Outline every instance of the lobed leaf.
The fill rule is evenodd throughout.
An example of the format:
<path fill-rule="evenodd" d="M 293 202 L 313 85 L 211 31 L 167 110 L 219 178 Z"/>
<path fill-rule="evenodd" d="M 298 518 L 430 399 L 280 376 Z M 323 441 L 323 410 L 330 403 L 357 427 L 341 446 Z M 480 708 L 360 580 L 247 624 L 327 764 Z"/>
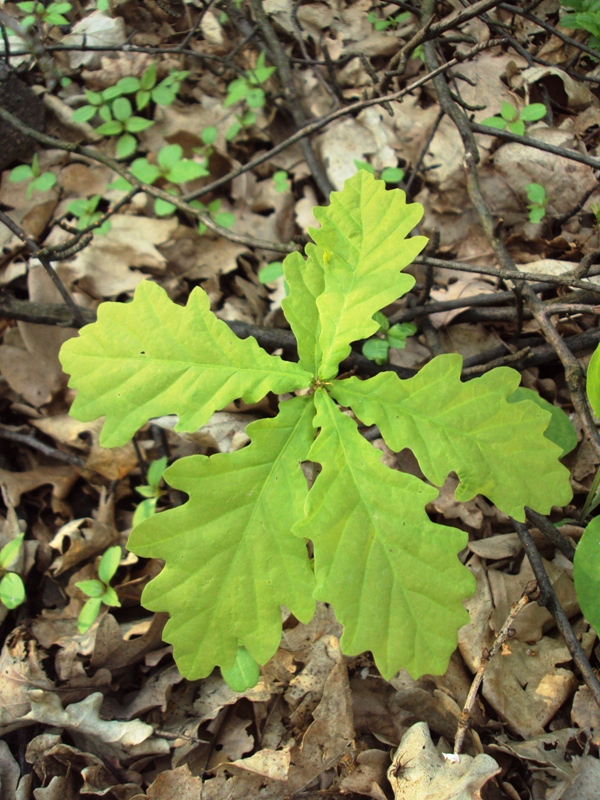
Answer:
<path fill-rule="evenodd" d="M 216 665 L 232 669 L 241 644 L 257 663 L 265 663 L 277 649 L 281 635 L 281 605 L 285 605 L 300 621 L 309 622 L 314 609 L 312 594 L 314 583 L 305 543 L 291 534 L 292 525 L 301 518 L 308 489 L 301 467 L 315 434 L 312 422 L 314 407 L 311 397 L 296 397 L 282 404 L 277 418 L 257 421 L 247 427 L 252 444 L 234 453 L 182 458 L 166 470 L 164 478 L 170 485 L 190 495 L 185 505 L 157 514 L 134 529 L 127 547 L 140 556 L 165 559 L 165 568 L 144 590 L 142 601 L 147 609 L 171 613 L 163 638 L 173 644 L 179 671 L 190 680 L 207 676 Z"/>
<path fill-rule="evenodd" d="M 346 654 L 354 655 L 370 649 L 382 675 L 388 679 L 401 668 L 406 668 L 414 678 L 425 673 L 442 674 L 455 647 L 457 629 L 469 620 L 461 600 L 474 592 L 474 578 L 455 556 L 467 543 L 467 534 L 454 528 L 434 524 L 427 516 L 424 506 L 436 497 L 437 491 L 412 475 L 389 469 L 380 462 L 381 454 L 358 433 L 355 423 L 338 408 L 323 390 L 315 392 L 316 417 L 313 424 L 321 430 L 308 455 L 308 459 L 322 464 L 322 470 L 308 495 L 305 519 L 293 527 L 296 535 L 310 537 L 314 544 L 316 599 L 333 604 L 338 620 L 345 626 L 340 645 Z"/>
<path fill-rule="evenodd" d="M 349 355 L 351 342 L 371 336 L 379 329 L 372 315 L 408 291 L 414 285 L 414 278 L 401 272 L 425 246 L 427 240 L 420 236 L 405 238 L 422 217 L 423 209 L 420 204 L 406 204 L 405 193 L 400 190 L 387 191 L 383 182 L 377 180 L 365 170 L 360 170 L 346 182 L 343 191 L 332 193 L 329 207 L 313 209 L 321 228 L 309 230 L 316 245 L 306 245 L 307 261 L 303 265 L 295 253 L 285 259 L 284 268 L 290 291 L 287 301 L 281 305 L 297 337 L 302 366 L 306 368 L 314 361 L 319 377 L 326 380 L 335 376 L 339 363 Z M 297 275 L 299 271 L 306 272 L 306 277 Z"/>
<path fill-rule="evenodd" d="M 455 494 L 458 501 L 466 501 L 481 492 L 503 511 L 524 522 L 524 505 L 547 514 L 552 507 L 567 504 L 572 497 L 568 470 L 558 462 L 562 449 L 543 436 L 550 423 L 550 414 L 529 400 L 509 402 L 520 381 L 519 373 L 507 367 L 498 368 L 464 384 L 460 379 L 462 360 L 456 353 L 436 357 L 409 380 L 401 380 L 393 373 L 384 373 L 363 382 L 355 378 L 333 383 L 332 394 L 341 404 L 350 407 L 365 424 L 377 424 L 388 446 L 395 452 L 407 447 L 413 451 L 426 478 L 439 487 L 451 471 L 456 471 L 460 482 Z M 532 480 L 533 475 L 543 475 L 543 480 Z"/>
<path fill-rule="evenodd" d="M 281 393 L 307 386 L 311 378 L 298 365 L 267 354 L 252 337 L 242 341 L 210 311 L 210 300 L 199 286 L 193 290 L 185 307 L 174 304 L 163 289 L 148 279 L 137 287 L 133 301 L 127 304 L 105 303 L 98 308 L 98 321 L 81 329 L 79 337 L 69 340 L 61 349 L 60 357 L 64 370 L 71 375 L 70 386 L 79 390 L 70 413 L 83 422 L 106 416 L 101 438 L 102 446 L 121 446 L 131 438 L 135 431 L 153 417 L 169 414 L 179 415 L 178 430 L 195 431 L 207 422 L 214 411 L 241 397 L 247 402 L 256 402 L 270 391 Z"/>
<path fill-rule="evenodd" d="M 576 549 L 573 567 L 573 576 L 578 602 L 585 617 L 596 631 L 600 630 L 600 517 L 595 517 L 587 526 L 581 539 Z"/>

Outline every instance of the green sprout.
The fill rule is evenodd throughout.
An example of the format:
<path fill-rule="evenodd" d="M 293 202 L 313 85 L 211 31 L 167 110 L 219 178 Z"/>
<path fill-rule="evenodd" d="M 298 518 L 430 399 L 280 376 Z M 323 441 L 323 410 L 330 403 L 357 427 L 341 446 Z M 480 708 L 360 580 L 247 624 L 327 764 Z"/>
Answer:
<path fill-rule="evenodd" d="M 121 558 L 121 547 L 117 545 L 107 549 L 101 558 L 98 567 L 98 579 L 87 580 L 78 582 L 74 584 L 89 598 L 81 609 L 78 619 L 78 630 L 82 635 L 92 626 L 98 615 L 102 604 L 113 607 L 120 607 L 121 604 L 115 591 L 109 584 L 118 568 Z"/>
<path fill-rule="evenodd" d="M 230 212 L 220 210 L 222 201 L 218 198 L 205 205 L 197 200 L 191 201 L 190 206 L 204 212 L 208 213 L 216 224 L 224 228 L 231 228 L 235 223 L 235 216 Z M 200 220 L 198 223 L 198 232 L 202 235 L 206 232 L 207 226 Z"/>
<path fill-rule="evenodd" d="M 50 25 L 70 25 L 69 21 L 64 15 L 73 9 L 71 3 L 65 2 L 52 3 L 46 7 L 40 2 L 29 0 L 25 2 L 17 3 L 17 7 L 27 14 L 21 21 L 22 27 L 26 29 L 40 22 Z"/>
<path fill-rule="evenodd" d="M 403 169 L 396 167 L 387 167 L 382 170 L 379 176 L 386 184 L 398 184 L 403 180 L 405 173 Z M 364 170 L 374 175 L 376 174 L 375 168 L 368 162 L 362 161 L 355 159 L 354 162 L 357 170 Z"/>
<path fill-rule="evenodd" d="M 226 140 L 231 141 L 243 127 L 248 127 L 256 121 L 256 114 L 253 109 L 263 108 L 265 104 L 265 93 L 261 87 L 277 68 L 265 66 L 265 55 L 262 51 L 257 58 L 256 66 L 252 69 L 245 71 L 243 75 L 228 84 L 224 106 L 228 107 L 243 101 L 249 109 L 242 115 L 236 115 L 236 120 L 226 132 Z"/>
<path fill-rule="evenodd" d="M 367 14 L 367 21 L 373 25 L 375 31 L 385 31 L 391 28 L 397 28 L 402 23 L 408 20 L 411 16 L 410 12 L 403 12 L 394 17 L 389 17 L 386 19 L 382 19 L 378 17 L 375 11 L 372 11 Z"/>
<path fill-rule="evenodd" d="M 504 100 L 501 105 L 501 109 L 500 116 L 495 116 L 484 119 L 481 124 L 494 128 L 503 130 L 508 127 L 509 131 L 515 134 L 524 135 L 525 131 L 525 122 L 531 122 L 540 120 L 546 115 L 547 110 L 544 104 L 538 103 L 528 104 L 518 111 L 514 106 Z"/>
<path fill-rule="evenodd" d="M 25 590 L 23 582 L 21 578 L 17 573 L 8 571 L 8 567 L 14 562 L 19 553 L 24 536 L 24 534 L 20 534 L 6 544 L 0 551 L 0 600 L 6 608 L 13 609 L 22 604 L 25 598 Z"/>
<path fill-rule="evenodd" d="M 78 218 L 77 229 L 82 230 L 96 223 L 101 218 L 102 213 L 96 210 L 102 195 L 96 194 L 91 197 L 78 199 L 72 201 L 68 204 L 67 208 L 69 212 Z M 96 229 L 95 233 L 99 235 L 107 233 L 111 228 L 111 220 L 106 220 Z"/>
<path fill-rule="evenodd" d="M 164 493 L 160 488 L 162 477 L 167 465 L 167 457 L 163 457 L 151 463 L 147 472 L 147 484 L 137 487 L 136 491 L 145 498 L 137 507 L 134 514 L 132 523 L 133 527 L 153 515 L 156 511 L 157 502 Z"/>
<path fill-rule="evenodd" d="M 545 188 L 541 185 L 537 183 L 529 183 L 524 187 L 529 201 L 528 205 L 529 213 L 529 221 L 533 223 L 537 223 L 541 221 L 546 214 L 546 206 L 549 201 Z"/>
<path fill-rule="evenodd" d="M 261 284 L 267 284 L 275 281 L 284 275 L 283 268 L 283 262 L 275 261 L 262 266 L 259 270 L 258 275 L 258 279 Z"/>
<path fill-rule="evenodd" d="M 146 157 L 136 158 L 131 164 L 129 168 L 133 175 L 145 184 L 152 185 L 160 179 L 174 186 L 168 186 L 166 191 L 176 196 L 178 192 L 176 186 L 209 174 L 205 164 L 191 159 L 183 158 L 183 149 L 179 144 L 165 145 L 157 154 L 157 164 L 150 163 Z M 155 213 L 159 216 L 169 216 L 177 210 L 175 205 L 161 198 L 155 198 L 154 207 Z M 124 191 L 130 191 L 133 187 L 125 178 L 118 178 L 109 188 Z"/>
<path fill-rule="evenodd" d="M 278 170 L 272 176 L 275 187 L 275 191 L 278 193 L 284 193 L 289 191 L 290 186 L 290 182 L 288 174 L 285 170 Z"/>
<path fill-rule="evenodd" d="M 396 323 L 390 327 L 389 321 L 382 312 L 378 312 L 373 315 L 373 319 L 378 322 L 380 326 L 379 330 L 375 336 L 365 341 L 362 348 L 362 352 L 365 357 L 380 365 L 384 364 L 388 361 L 389 349 L 404 349 L 406 345 L 406 339 L 417 331 L 417 327 L 411 323 Z"/>
<path fill-rule="evenodd" d="M 31 166 L 23 164 L 16 167 L 10 172 L 9 180 L 14 183 L 26 181 L 30 181 L 29 185 L 26 192 L 26 197 L 30 198 L 34 191 L 48 191 L 56 184 L 57 180 L 56 175 L 51 172 L 41 172 L 37 152 L 33 157 Z"/>
<path fill-rule="evenodd" d="M 591 34 L 588 42 L 588 46 L 594 49 L 600 49 L 600 0 L 561 0 L 562 7 L 572 9 L 573 13 L 566 14 L 560 18 L 560 25 L 564 28 L 575 30 L 584 30 Z"/>

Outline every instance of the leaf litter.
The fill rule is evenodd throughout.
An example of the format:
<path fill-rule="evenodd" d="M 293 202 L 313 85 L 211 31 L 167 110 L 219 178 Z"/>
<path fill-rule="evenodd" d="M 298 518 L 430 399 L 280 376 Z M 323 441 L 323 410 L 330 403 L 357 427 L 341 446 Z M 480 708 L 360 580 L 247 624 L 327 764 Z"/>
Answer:
<path fill-rule="evenodd" d="M 125 544 L 147 464 L 163 454 L 211 454 L 244 448 L 246 422 L 274 413 L 267 405 L 251 416 L 234 406 L 210 416 L 198 434 L 178 434 L 171 418 L 144 427 L 134 447 L 102 448 L 97 423 L 77 423 L 66 415 L 72 399 L 57 364 L 58 347 L 75 330 L 1 320 L 2 426 L 28 437 L 30 444 L 3 439 L 0 473 L 5 499 L 3 534 L 9 540 L 22 528 L 38 549 L 26 568 L 28 595 L 25 617 L 7 617 L 0 663 L 1 726 L 0 787 L 7 799 L 91 796 L 161 800 L 168 797 L 287 797 L 315 792 L 410 799 L 535 796 L 550 800 L 591 798 L 598 779 L 598 711 L 547 611 L 532 604 L 515 623 L 515 633 L 487 670 L 467 753 L 457 764 L 447 757 L 472 673 L 532 574 L 509 521 L 483 497 L 457 504 L 451 477 L 428 509 L 437 521 L 467 531 L 471 556 L 461 555 L 478 579 L 478 590 L 467 603 L 471 622 L 459 632 L 459 647 L 445 675 L 414 680 L 402 671 L 388 683 L 379 676 L 368 653 L 348 660 L 339 649 L 340 628 L 328 607 L 320 605 L 313 620 L 304 626 L 285 610 L 282 644 L 253 690 L 235 694 L 217 673 L 196 682 L 182 679 L 160 637 L 165 615 L 150 616 L 138 605 L 142 586 L 161 569 L 156 560 L 125 559 L 115 585 L 124 608 L 102 613 L 88 634 L 78 635 L 76 621 L 84 599 L 74 583 L 94 576 L 94 560 L 113 542 Z M 259 287 L 253 276 L 274 254 L 210 235 L 201 237 L 182 220 L 153 218 L 151 208 L 135 199 L 113 219 L 113 230 L 59 265 L 59 273 L 82 307 L 93 309 L 104 298 L 130 298 L 134 287 L 150 276 L 181 303 L 195 284 L 203 285 L 222 319 L 265 324 L 281 302 L 281 288 Z M 421 233 L 441 236 L 438 254 L 484 266 L 495 262 L 467 200 L 461 140 L 447 117 L 434 129 L 440 106 L 428 87 L 393 105 L 393 118 L 377 107 L 329 127 L 314 143 L 333 187 L 355 172 L 354 159 L 369 161 L 377 171 L 389 166 L 416 167 L 427 137 L 432 136 L 411 196 L 426 207 Z M 592 167 L 489 136 L 482 137 L 480 174 L 485 197 L 510 230 L 510 245 L 522 270 L 560 275 L 599 246 L 592 204 L 598 201 Z M 502 99 L 514 104 L 548 90 L 567 113 L 561 123 L 536 122 L 527 132 L 543 141 L 594 153 L 599 102 L 587 84 L 566 74 L 569 46 L 537 29 L 544 38 L 539 54 L 558 66 L 533 68 L 514 50 L 488 50 L 461 66 L 456 82 L 466 104 L 487 106 L 474 111 L 476 122 L 498 111 Z M 337 69 L 341 97 L 355 100 L 373 82 L 361 59 L 389 59 L 417 28 L 414 16 L 406 28 L 378 34 L 366 19 L 371 3 L 311 3 L 299 6 L 295 22 L 290 2 L 269 0 L 264 4 L 286 49 L 292 53 L 298 21 L 301 39 L 317 58 L 350 59 Z M 156 106 L 155 125 L 139 137 L 150 153 L 169 143 L 181 143 L 189 158 L 209 123 L 218 129 L 211 160 L 218 177 L 283 138 L 282 121 L 265 109 L 234 150 L 226 141 L 225 81 L 207 70 L 173 106 Z M 221 201 L 236 215 L 236 232 L 285 243 L 312 224 L 317 195 L 300 148 L 271 157 L 255 174 L 241 176 Z M 511 337 L 511 320 L 468 321 L 469 298 L 498 290 L 490 275 L 433 270 L 432 300 L 464 299 L 465 306 L 430 315 L 446 349 L 474 358 Z M 114 47 L 134 32 L 141 44 L 160 45 L 180 30 L 160 4 L 140 15 L 138 32 L 129 14 L 112 16 L 89 10 L 64 40 Z M 14 219 L 42 244 L 56 245 L 67 238 L 56 222 L 65 209 L 54 190 L 28 198 L 5 172 L 0 197 Z M 80 90 L 100 91 L 126 76 L 140 77 L 149 64 L 148 56 L 119 51 L 111 54 L 69 53 L 67 63 Z M 2 283 L 39 302 L 60 302 L 38 265 L 27 264 L 18 241 L 2 227 Z M 568 566 L 540 536 L 536 537 L 557 593 L 591 658 L 596 636 L 579 614 Z M 63 157 L 47 161 L 64 193 L 71 198 L 106 192 L 110 173 Z M 524 186 L 534 181 L 546 186 L 551 219 L 571 210 L 585 192 L 591 195 L 557 235 L 547 223 L 528 223 Z M 227 54 L 238 33 L 209 10 L 192 45 L 201 55 Z M 335 93 L 322 73 L 299 65 L 308 107 L 315 116 L 333 110 Z M 598 464 L 583 442 L 569 460 L 579 501 L 590 486 Z M 569 409 L 564 379 L 555 368 L 531 366 L 525 380 L 554 382 L 554 402 Z M 422 331 L 409 344 L 410 361 L 391 363 L 418 367 L 433 354 L 431 340 Z M 579 334 L 598 324 L 593 310 L 558 319 Z M 276 194 L 270 175 L 283 166 L 294 182 L 287 197 Z M 165 486 L 159 508 L 179 506 L 182 493 Z M 488 35 L 483 21 L 473 20 L 462 28 L 472 37 Z M 80 455 L 82 466 L 57 465 L 57 455 Z M 527 321 L 528 334 L 540 332 L 536 322 Z M 412 58 L 409 68 L 418 74 L 421 62 Z M 37 448 L 35 442 L 50 445 L 54 455 Z"/>

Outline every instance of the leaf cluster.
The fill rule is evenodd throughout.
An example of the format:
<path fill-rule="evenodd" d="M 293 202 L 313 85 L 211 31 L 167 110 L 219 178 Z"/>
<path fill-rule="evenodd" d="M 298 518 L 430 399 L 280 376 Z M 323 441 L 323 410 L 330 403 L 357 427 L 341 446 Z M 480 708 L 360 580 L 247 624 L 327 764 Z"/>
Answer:
<path fill-rule="evenodd" d="M 404 170 L 398 167 L 387 167 L 382 170 L 379 176 L 386 184 L 399 184 L 403 179 L 405 174 Z M 355 159 L 354 162 L 357 170 L 365 170 L 373 175 L 376 174 L 375 168 L 368 162 L 366 162 Z"/>
<path fill-rule="evenodd" d="M 134 514 L 132 523 L 134 527 L 155 513 L 158 501 L 164 492 L 159 488 L 162 481 L 162 477 L 167 465 L 167 458 L 163 457 L 151 463 L 147 472 L 147 484 L 137 487 L 136 491 L 145 498 L 137 507 Z"/>
<path fill-rule="evenodd" d="M 27 0 L 24 2 L 17 3 L 17 7 L 27 14 L 21 21 L 21 25 L 26 29 L 40 22 L 50 25 L 70 25 L 69 21 L 64 15 L 68 13 L 72 10 L 72 4 L 68 2 L 55 2 L 51 3 L 47 6 L 37 0 Z"/>
<path fill-rule="evenodd" d="M 185 307 L 174 304 L 151 280 L 140 283 L 130 304 L 106 303 L 98 308 L 98 320 L 62 346 L 61 361 L 78 393 L 70 413 L 84 422 L 105 416 L 101 444 L 121 446 L 152 417 L 176 413 L 178 430 L 195 431 L 235 398 L 253 403 L 268 394 L 302 393 L 280 402 L 278 415 L 249 424 L 250 445 L 234 453 L 180 458 L 164 472 L 164 480 L 190 497 L 184 505 L 151 516 L 133 530 L 128 545 L 140 557 L 164 559 L 165 568 L 143 591 L 144 607 L 171 614 L 163 635 L 172 644 L 179 669 L 190 680 L 208 675 L 216 664 L 229 676 L 249 661 L 265 664 L 281 643 L 281 605 L 307 623 L 318 600 L 332 605 L 344 630 L 340 646 L 350 656 L 369 650 L 385 678 L 404 667 L 413 675 L 443 672 L 456 645 L 458 628 L 469 620 L 462 602 L 475 589 L 472 575 L 457 557 L 468 541 L 466 532 L 433 522 L 425 511 L 450 472 L 458 475 L 457 501 L 483 494 L 507 514 L 523 521 L 525 505 L 544 513 L 571 500 L 568 470 L 558 462 L 563 449 L 550 438 L 551 415 L 541 401 L 515 397 L 521 375 L 511 368 L 498 368 L 465 384 L 460 379 L 462 358 L 454 353 L 434 358 L 415 377 L 404 381 L 390 371 L 366 380 L 338 377 L 340 365 L 350 352 L 352 343 L 372 336 L 381 328 L 375 314 L 411 289 L 415 279 L 402 271 L 425 246 L 424 236 L 408 236 L 423 214 L 420 204 L 406 204 L 405 194 L 360 169 L 325 207 L 313 211 L 321 227 L 311 230 L 305 259 L 298 251 L 285 257 L 284 271 L 289 293 L 281 305 L 297 340 L 299 363 L 266 354 L 252 337 L 241 340 L 210 311 L 210 299 L 200 287 L 194 288 Z M 355 420 L 377 426 L 391 450 L 412 449 L 426 480 L 382 465 L 380 453 L 361 435 Z M 310 490 L 302 463 L 320 465 Z"/>
<path fill-rule="evenodd" d="M 503 101 L 501 105 L 501 109 L 500 116 L 495 116 L 484 119 L 481 124 L 494 128 L 503 130 L 507 128 L 513 133 L 520 135 L 525 134 L 525 123 L 541 120 L 546 114 L 547 110 L 544 104 L 540 103 L 529 104 L 518 110 L 510 103 Z"/>
<path fill-rule="evenodd" d="M 367 21 L 373 26 L 376 31 L 385 31 L 391 28 L 396 28 L 402 23 L 407 21 L 411 16 L 411 12 L 404 12 L 400 13 L 395 16 L 391 16 L 384 19 L 378 17 L 375 11 L 372 11 L 367 14 Z"/>
<path fill-rule="evenodd" d="M 34 191 L 47 191 L 57 184 L 57 180 L 56 175 L 51 171 L 43 172 L 40 171 L 38 156 L 36 152 L 33 157 L 31 166 L 26 164 L 20 165 L 12 169 L 9 175 L 9 180 L 14 183 L 25 181 L 30 181 L 25 194 L 29 199 Z"/>
<path fill-rule="evenodd" d="M 85 229 L 95 224 L 101 218 L 102 213 L 96 210 L 101 199 L 101 195 L 96 194 L 88 198 L 79 198 L 68 203 L 67 210 L 77 218 L 77 228 L 81 230 Z M 108 232 L 111 228 L 112 224 L 110 220 L 106 220 L 94 231 L 98 235 L 102 235 Z"/>
<path fill-rule="evenodd" d="M 244 114 L 236 116 L 236 120 L 228 129 L 225 135 L 227 141 L 234 139 L 243 127 L 248 127 L 256 122 L 256 114 L 254 110 L 265 106 L 265 93 L 262 86 L 277 69 L 265 65 L 265 54 L 261 50 L 254 68 L 247 70 L 239 77 L 228 83 L 224 107 L 229 107 L 242 101 L 248 108 Z"/>
<path fill-rule="evenodd" d="M 406 345 L 406 339 L 416 333 L 417 327 L 411 323 L 397 323 L 391 326 L 387 318 L 383 313 L 378 312 L 373 316 L 380 326 L 376 336 L 367 340 L 363 343 L 362 350 L 364 356 L 378 364 L 382 365 L 388 361 L 389 349 L 404 349 Z"/>
<path fill-rule="evenodd" d="M 98 578 L 78 582 L 74 584 L 89 598 L 81 609 L 78 619 L 78 633 L 84 633 L 92 626 L 98 615 L 102 604 L 112 607 L 120 607 L 121 604 L 115 591 L 109 584 L 117 571 L 122 555 L 120 546 L 116 545 L 107 549 L 102 556 L 99 563 L 97 572 Z"/>
<path fill-rule="evenodd" d="M 561 16 L 560 23 L 563 28 L 578 30 L 584 30 L 591 34 L 587 44 L 592 48 L 600 50 L 600 0 L 561 0 L 561 7 L 572 9 L 573 13 L 569 13 Z"/>
<path fill-rule="evenodd" d="M 533 223 L 540 222 L 546 214 L 546 206 L 549 202 L 549 198 L 544 187 L 537 183 L 528 183 L 525 187 L 526 194 L 529 201 L 528 205 L 529 213 L 529 221 Z"/>
<path fill-rule="evenodd" d="M 25 590 L 23 582 L 21 578 L 17 573 L 8 571 L 8 569 L 13 563 L 18 556 L 24 536 L 24 534 L 20 534 L 4 546 L 0 551 L 0 600 L 6 608 L 13 609 L 19 606 L 25 600 Z"/>

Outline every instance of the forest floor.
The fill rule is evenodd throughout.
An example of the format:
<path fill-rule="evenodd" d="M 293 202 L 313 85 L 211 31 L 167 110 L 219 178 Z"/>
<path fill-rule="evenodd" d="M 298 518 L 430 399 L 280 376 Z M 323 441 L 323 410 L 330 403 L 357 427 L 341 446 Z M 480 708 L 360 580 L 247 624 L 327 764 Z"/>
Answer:
<path fill-rule="evenodd" d="M 569 9 L 594 5 L 582 2 L 376 2 L 372 0 L 111 0 L 104 11 L 76 0 L 35 10 L 33 4 L 4 2 L 0 10 L 0 355 L 0 547 L 24 533 L 24 545 L 12 567 L 25 581 L 25 601 L 12 610 L 0 604 L 0 794 L 3 800 L 67 800 L 98 795 L 109 800 L 267 800 L 345 796 L 391 799 L 591 800 L 600 794 L 600 687 L 595 676 L 600 657 L 595 632 L 581 614 L 574 588 L 572 554 L 585 529 L 584 505 L 600 466 L 600 442 L 579 376 L 600 341 L 600 56 L 588 31 L 559 24 Z M 362 378 L 391 368 L 405 379 L 442 352 L 462 355 L 464 381 L 504 365 L 520 371 L 521 383 L 570 416 L 579 441 L 563 460 L 571 475 L 573 504 L 519 526 L 483 496 L 458 503 L 453 472 L 427 508 L 431 520 L 467 531 L 470 542 L 459 558 L 477 577 L 477 592 L 465 602 L 470 617 L 444 675 L 381 677 L 369 652 L 350 659 L 340 651 L 341 628 L 329 606 L 321 605 L 308 625 L 286 616 L 281 645 L 254 688 L 236 694 L 216 671 L 203 680 L 184 680 L 161 634 L 168 615 L 144 610 L 140 594 L 163 565 L 125 549 L 144 486 L 154 482 L 158 511 L 182 504 L 184 496 L 147 472 L 150 465 L 193 454 L 232 453 L 248 444 L 247 423 L 273 415 L 277 398 L 226 407 L 196 433 L 177 433 L 172 415 L 155 419 L 123 447 L 108 449 L 98 444 L 102 422 L 78 422 L 67 414 L 74 397 L 58 359 L 59 348 L 108 301 L 126 302 L 145 279 L 155 281 L 180 305 L 196 285 L 208 292 L 213 311 L 242 337 L 252 333 L 267 350 L 294 359 L 294 341 L 280 307 L 286 291 L 280 261 L 308 241 L 315 208 L 360 168 L 369 169 L 425 208 L 416 232 L 429 238 L 428 247 L 407 270 L 417 279 L 413 290 L 383 311 L 391 324 L 406 323 L 404 347 L 384 348 L 380 364 L 363 356 L 360 341 L 346 365 Z M 139 192 L 113 184 L 135 158 L 155 159 L 168 144 L 196 164 L 185 183 L 160 179 Z M 81 633 L 77 621 L 87 598 L 75 584 L 95 578 L 101 555 L 118 544 L 123 555 L 112 582 L 121 607 L 102 607 L 91 628 Z M 537 579 L 547 608 L 533 600 L 510 623 L 509 635 L 486 667 L 459 759 L 449 758 L 473 677 L 517 602 Z M 411 451 L 392 452 L 371 428 L 365 432 L 389 467 L 423 476 Z M 177 209 L 165 209 L 165 188 L 172 191 Z M 482 123 L 503 114 L 495 130 Z M 33 7 L 34 26 L 21 27 Z"/>

